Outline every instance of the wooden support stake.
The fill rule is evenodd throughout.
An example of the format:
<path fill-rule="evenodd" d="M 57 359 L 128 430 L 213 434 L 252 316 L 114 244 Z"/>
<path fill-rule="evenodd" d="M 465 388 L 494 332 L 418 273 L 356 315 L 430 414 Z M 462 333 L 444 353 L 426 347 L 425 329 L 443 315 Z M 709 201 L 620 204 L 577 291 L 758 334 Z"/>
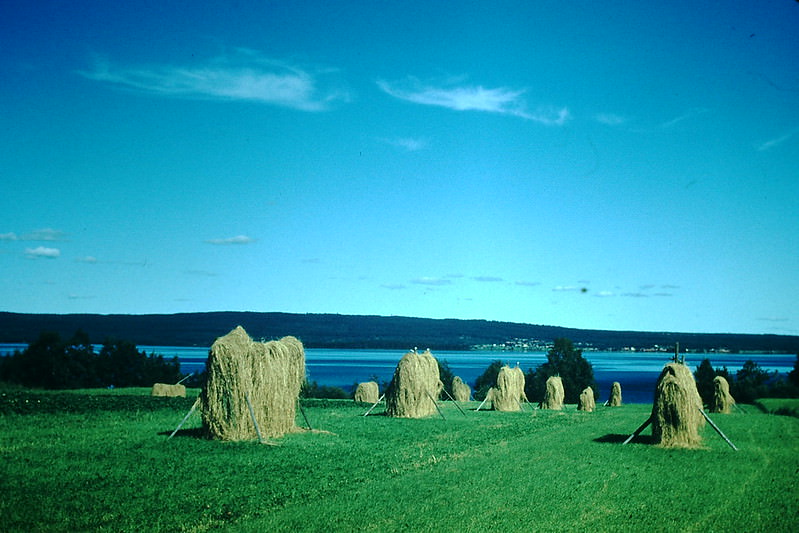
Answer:
<path fill-rule="evenodd" d="M 193 375 L 195 374 L 193 373 L 190 374 L 186 376 L 176 383 L 176 385 L 181 383 Z"/>
<path fill-rule="evenodd" d="M 309 430 L 310 430 L 314 429 L 312 428 L 308 418 L 299 398 L 298 397 L 297 404 L 302 414 L 307 426 Z"/>
<path fill-rule="evenodd" d="M 363 416 L 365 417 L 371 413 L 371 412 L 377 405 L 381 401 L 382 401 L 385 396 L 385 392 L 383 395 L 381 395 L 379 399 L 365 412 Z"/>
<path fill-rule="evenodd" d="M 250 400 L 248 392 L 245 396 L 246 402 L 248 406 L 258 439 L 260 443 L 264 443 L 260 430 L 259 426 L 256 419 L 253 407 Z"/>
<path fill-rule="evenodd" d="M 449 398 L 456 406 L 465 417 L 467 415 L 459 405 L 455 399 L 445 390 L 447 389 L 442 389 L 444 392 Z"/>
<path fill-rule="evenodd" d="M 650 416 L 639 428 L 635 430 L 635 432 L 628 437 L 623 443 L 623 445 L 625 445 L 630 442 L 630 441 L 641 433 L 652 421 L 652 417 Z"/>
<path fill-rule="evenodd" d="M 488 395 L 486 395 L 486 397 L 477 408 L 476 411 L 479 411 L 488 399 Z"/>
<path fill-rule="evenodd" d="M 713 428 L 727 443 L 731 447 L 736 451 L 738 451 L 737 447 L 730 441 L 716 425 L 700 407 L 699 411 L 708 422 Z"/>
<path fill-rule="evenodd" d="M 170 435 L 167 440 L 171 439 L 179 430 L 182 426 L 188 419 L 198 406 L 201 400 L 199 395 L 195 401 L 191 408 L 176 428 Z"/>
<path fill-rule="evenodd" d="M 436 401 L 433 397 L 431 393 L 427 390 L 427 394 L 429 398 L 430 398 L 439 414 L 442 418 L 442 419 L 446 420 Z"/>

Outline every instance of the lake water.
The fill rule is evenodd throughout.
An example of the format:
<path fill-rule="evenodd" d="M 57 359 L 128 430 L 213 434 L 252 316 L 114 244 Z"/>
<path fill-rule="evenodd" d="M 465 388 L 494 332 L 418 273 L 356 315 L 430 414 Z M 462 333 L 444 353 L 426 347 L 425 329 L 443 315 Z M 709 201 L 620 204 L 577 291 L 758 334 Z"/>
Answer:
<path fill-rule="evenodd" d="M 401 350 L 315 349 L 306 349 L 306 374 L 320 385 L 337 386 L 349 391 L 354 383 L 375 379 L 379 382 L 390 381 L 397 363 L 405 353 Z M 612 381 L 619 381 L 622 386 L 623 400 L 628 403 L 651 403 L 657 378 L 664 364 L 670 361 L 672 354 L 659 352 L 584 352 L 584 357 L 592 364 L 598 387 L 598 401 L 603 402 L 607 399 Z M 517 363 L 525 372 L 546 361 L 546 354 L 542 352 L 436 351 L 433 355 L 441 361 L 446 361 L 453 373 L 471 385 L 493 360 L 500 360 L 513 366 Z M 751 359 L 765 370 L 786 373 L 792 369 L 796 358 L 796 354 L 692 354 L 685 354 L 687 364 L 694 371 L 703 358 L 709 358 L 715 369 L 724 366 L 733 374 L 740 369 L 745 361 Z M 177 356 L 181 365 L 181 371 L 185 373 L 203 371 L 209 348 L 201 347 L 138 346 L 148 354 L 154 352 L 169 358 Z M 26 344 L 0 344 L 0 355 L 27 348 Z"/>

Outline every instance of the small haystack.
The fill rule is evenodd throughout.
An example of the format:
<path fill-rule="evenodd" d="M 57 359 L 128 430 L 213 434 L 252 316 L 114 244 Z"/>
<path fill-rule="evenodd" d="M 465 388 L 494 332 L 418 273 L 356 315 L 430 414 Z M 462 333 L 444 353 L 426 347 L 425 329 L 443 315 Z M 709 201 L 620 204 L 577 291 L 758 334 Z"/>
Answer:
<path fill-rule="evenodd" d="M 711 406 L 711 412 L 716 413 L 729 414 L 735 402 L 734 398 L 730 395 L 729 385 L 726 379 L 721 376 L 716 376 L 713 381 L 714 385 L 714 393 Z"/>
<path fill-rule="evenodd" d="M 253 439 L 257 437 L 253 413 L 262 437 L 278 437 L 296 429 L 295 421 L 296 407 L 301 387 L 305 377 L 305 355 L 302 343 L 294 337 L 285 337 L 278 341 L 254 342 L 240 325 L 226 335 L 217 339 L 211 347 L 207 364 L 208 373 L 207 380 L 202 392 L 202 413 L 203 425 L 209 435 L 214 438 L 233 441 Z"/>
<path fill-rule="evenodd" d="M 701 439 L 698 433 L 699 428 L 703 426 L 705 422 L 701 412 L 702 400 L 698 393 L 694 377 L 690 370 L 686 365 L 679 363 L 667 363 L 663 369 L 657 382 L 651 420 L 653 428 L 653 435 L 655 443 L 665 447 L 678 447 L 691 448 L 700 446 Z"/>
<path fill-rule="evenodd" d="M 152 387 L 151 396 L 158 397 L 186 397 L 186 387 L 181 384 L 173 384 L 155 383 Z"/>
<path fill-rule="evenodd" d="M 593 412 L 596 406 L 595 401 L 593 389 L 590 387 L 586 387 L 581 393 L 579 397 L 578 402 L 577 410 L 589 412 Z"/>
<path fill-rule="evenodd" d="M 499 411 L 517 411 L 521 410 L 521 399 L 528 401 L 524 391 L 525 379 L 523 372 L 519 367 L 512 368 L 506 365 L 499 370 L 495 387 L 491 398 L 493 409 Z"/>
<path fill-rule="evenodd" d="M 455 401 L 462 402 L 466 402 L 470 400 L 471 394 L 471 389 L 469 385 L 461 380 L 461 377 L 455 376 L 452 382 L 452 395 Z"/>
<path fill-rule="evenodd" d="M 435 413 L 437 409 L 435 402 L 443 388 L 443 384 L 440 379 L 438 363 L 428 349 L 423 354 L 412 351 L 404 355 L 397 365 L 392 380 L 387 389 L 385 395 L 387 407 L 386 414 L 393 417 L 418 418 L 428 416 Z"/>
<path fill-rule="evenodd" d="M 541 409 L 561 410 L 563 408 L 564 396 L 564 391 L 562 381 L 559 376 L 552 376 L 547 379 L 545 387 L 546 387 L 544 399 L 541 404 Z"/>
<path fill-rule="evenodd" d="M 379 387 L 377 383 L 373 381 L 367 382 L 359 383 L 354 394 L 354 399 L 356 402 L 360 402 L 372 404 L 377 403 L 379 399 Z"/>
<path fill-rule="evenodd" d="M 608 401 L 607 405 L 613 407 L 622 405 L 622 397 L 621 386 L 619 382 L 613 382 L 611 389 L 610 397 Z"/>

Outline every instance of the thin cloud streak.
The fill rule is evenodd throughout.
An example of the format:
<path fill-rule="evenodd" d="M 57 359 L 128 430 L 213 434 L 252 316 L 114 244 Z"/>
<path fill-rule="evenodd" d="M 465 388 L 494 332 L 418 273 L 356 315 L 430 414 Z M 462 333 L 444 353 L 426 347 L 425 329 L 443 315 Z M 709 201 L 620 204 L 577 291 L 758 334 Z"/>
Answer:
<path fill-rule="evenodd" d="M 799 128 L 796 128 L 781 136 L 762 143 L 757 146 L 757 151 L 765 151 L 780 145 L 788 141 L 795 136 L 799 132 Z"/>
<path fill-rule="evenodd" d="M 412 77 L 403 82 L 390 82 L 383 80 L 377 80 L 378 87 L 386 93 L 396 98 L 418 104 L 442 107 L 457 111 L 481 111 L 515 116 L 547 125 L 562 125 L 571 117 L 567 108 L 542 108 L 534 112 L 528 112 L 526 102 L 522 97 L 525 91 L 506 88 L 486 88 L 482 86 L 438 87 L 424 84 Z"/>
<path fill-rule="evenodd" d="M 430 277 L 422 277 L 411 280 L 411 283 L 423 285 L 436 286 L 450 285 L 453 282 L 449 279 Z"/>
<path fill-rule="evenodd" d="M 201 65 L 191 66 L 159 65 L 148 67 L 128 67 L 115 65 L 105 60 L 96 60 L 92 70 L 77 72 L 90 80 L 112 84 L 125 88 L 164 96 L 202 98 L 230 101 L 249 101 L 291 108 L 304 111 L 325 111 L 335 102 L 349 100 L 348 92 L 333 87 L 320 88 L 322 75 L 331 74 L 332 70 L 310 72 L 300 67 L 266 58 L 256 51 L 245 49 L 236 49 L 233 54 L 215 58 Z"/>
<path fill-rule="evenodd" d="M 203 242 L 208 244 L 217 245 L 239 245 L 248 244 L 256 242 L 256 240 L 250 237 L 243 235 L 239 235 L 232 237 L 228 238 L 216 239 L 209 239 Z"/>
<path fill-rule="evenodd" d="M 43 258 L 50 259 L 54 259 L 60 257 L 60 250 L 56 248 L 50 248 L 41 246 L 34 248 L 26 248 L 25 253 L 26 257 L 33 259 Z"/>

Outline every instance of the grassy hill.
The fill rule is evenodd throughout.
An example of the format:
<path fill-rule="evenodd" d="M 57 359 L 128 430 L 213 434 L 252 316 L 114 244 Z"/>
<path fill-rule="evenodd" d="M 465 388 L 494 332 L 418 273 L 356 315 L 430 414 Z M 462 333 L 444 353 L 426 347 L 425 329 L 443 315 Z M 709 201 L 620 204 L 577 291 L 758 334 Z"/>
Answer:
<path fill-rule="evenodd" d="M 199 419 L 195 414 L 173 440 L 166 439 L 193 403 L 193 399 L 149 398 L 145 389 L 107 391 L 39 392 L 20 390 L 0 393 L 0 528 L 4 531 L 288 531 L 770 531 L 797 531 L 799 501 L 799 418 L 766 414 L 752 408 L 746 413 L 714 416 L 716 422 L 741 451 L 733 451 L 708 426 L 703 430 L 704 450 L 669 450 L 650 445 L 647 431 L 626 447 L 620 442 L 649 415 L 649 405 L 627 405 L 586 414 L 568 406 L 564 412 L 532 411 L 506 413 L 466 410 L 465 416 L 448 403 L 443 408 L 444 416 L 417 420 L 393 419 L 382 416 L 362 417 L 365 407 L 349 401 L 307 401 L 305 410 L 314 428 L 325 432 L 304 432 L 283 437 L 276 446 L 208 441 L 196 436 Z"/>
<path fill-rule="evenodd" d="M 85 331 L 94 342 L 101 342 L 109 337 L 129 340 L 139 345 L 210 346 L 214 340 L 241 324 L 253 338 L 279 338 L 286 335 L 293 335 L 301 339 L 307 348 L 367 348 L 406 349 L 413 346 L 422 346 L 434 349 L 467 349 L 474 345 L 502 344 L 512 339 L 532 339 L 546 343 L 560 337 L 569 338 L 579 345 L 589 345 L 601 350 L 617 350 L 623 347 L 650 348 L 656 345 L 669 349 L 679 342 L 682 350 L 702 351 L 723 348 L 735 351 L 757 351 L 791 353 L 799 353 L 799 336 L 719 333 L 692 333 L 590 330 L 541 325 L 481 320 L 437 319 L 390 316 L 237 312 L 184 313 L 158 315 L 32 314 L 0 312 L 0 342 L 32 342 L 44 331 L 53 331 L 68 339 L 79 329 Z"/>

